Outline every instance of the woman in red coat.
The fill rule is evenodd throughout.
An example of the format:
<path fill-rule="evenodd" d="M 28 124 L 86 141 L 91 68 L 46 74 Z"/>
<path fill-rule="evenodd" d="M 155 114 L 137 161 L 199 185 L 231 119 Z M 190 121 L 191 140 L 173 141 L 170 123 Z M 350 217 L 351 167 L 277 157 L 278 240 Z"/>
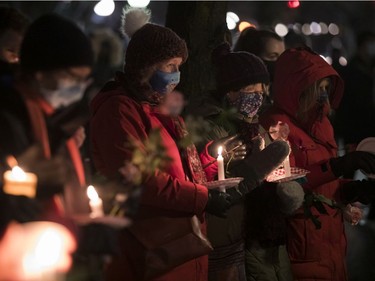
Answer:
<path fill-rule="evenodd" d="M 261 117 L 261 123 L 266 129 L 280 121 L 285 122 L 289 125 L 290 133 L 288 138 L 291 146 L 291 164 L 311 171 L 307 175 L 307 182 L 304 186 L 305 192 L 313 192 L 324 196 L 329 199 L 345 203 L 356 201 L 365 201 L 364 191 L 375 187 L 373 183 L 367 182 L 352 182 L 348 184 L 338 178 L 347 170 L 363 169 L 369 172 L 375 170 L 375 156 L 362 152 L 356 152 L 337 158 L 337 147 L 332 126 L 328 118 L 331 107 L 336 109 L 342 96 L 344 84 L 342 80 L 333 68 L 317 54 L 307 48 L 300 48 L 286 50 L 277 60 L 274 84 L 274 106 Z M 316 208 L 311 208 L 312 215 L 317 217 L 321 224 L 321 229 L 317 228 L 311 220 L 305 216 L 303 207 L 288 221 L 287 240 L 287 247 L 295 280 L 325 280 L 346 281 L 347 277 L 345 261 L 346 247 L 346 239 L 342 211 L 336 208 L 331 208 L 326 205 L 326 214 L 318 212 Z"/>
<path fill-rule="evenodd" d="M 147 174 L 142 183 L 142 193 L 139 212 L 143 214 L 148 208 L 175 216 L 187 216 L 196 215 L 204 222 L 204 211 L 210 212 L 216 215 L 223 215 L 230 203 L 228 194 L 220 192 L 209 191 L 205 185 L 206 176 L 202 168 L 201 160 L 194 146 L 183 148 L 178 145 L 182 138 L 186 137 L 186 130 L 182 119 L 175 110 L 166 112 L 161 109 L 167 95 L 176 95 L 173 91 L 179 80 L 180 76 L 179 67 L 187 58 L 188 53 L 185 42 L 170 29 L 153 24 L 147 23 L 133 34 L 126 51 L 124 73 L 117 75 L 116 80 L 108 83 L 94 99 L 91 104 L 92 116 L 90 127 L 91 131 L 91 146 L 93 159 L 97 170 L 110 178 L 114 178 L 126 161 L 131 161 L 133 153 L 130 143 L 137 143 L 142 150 L 153 130 L 158 129 L 162 144 L 166 150 L 166 154 L 171 160 L 170 164 L 163 170 L 155 170 L 152 174 Z M 180 265 L 163 275 L 151 280 L 207 281 L 207 256 L 203 256 Z M 133 271 L 136 261 L 132 266 L 130 260 L 136 253 L 131 251 L 133 244 L 126 241 L 122 246 L 122 255 L 114 260 L 109 266 L 107 272 L 107 280 L 138 280 Z M 202 155 L 207 162 L 214 159 L 208 155 Z M 202 224 L 202 230 L 205 230 L 205 223 Z"/>

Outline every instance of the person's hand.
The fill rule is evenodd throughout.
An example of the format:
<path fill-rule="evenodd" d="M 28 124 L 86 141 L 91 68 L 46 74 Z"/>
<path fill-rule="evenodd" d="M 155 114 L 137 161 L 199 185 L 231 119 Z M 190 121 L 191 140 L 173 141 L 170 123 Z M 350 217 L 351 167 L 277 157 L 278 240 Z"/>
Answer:
<path fill-rule="evenodd" d="M 68 168 L 67 161 L 63 156 L 57 155 L 50 159 L 45 159 L 42 152 L 42 148 L 38 145 L 33 145 L 17 158 L 18 162 L 21 168 L 25 169 L 25 171 L 31 172 L 37 175 L 38 179 L 38 183 L 37 196 L 41 195 L 44 196 L 44 195 L 48 196 L 61 191 L 63 187 L 67 180 L 69 180 L 70 176 Z"/>
<path fill-rule="evenodd" d="M 222 154 L 222 155 L 224 159 L 225 163 L 242 160 L 246 157 L 247 151 L 246 146 L 240 138 L 239 135 L 231 135 L 233 136 L 228 136 L 212 142 L 208 149 L 208 151 L 211 156 L 216 158 L 218 154 L 218 149 L 221 145 L 223 149 Z"/>
<path fill-rule="evenodd" d="M 73 136 L 74 139 L 78 147 L 81 147 L 84 142 L 84 141 L 86 138 L 86 136 L 85 131 L 83 126 L 80 126 L 76 131 Z"/>
<path fill-rule="evenodd" d="M 232 205 L 239 204 L 237 203 L 242 202 L 246 195 L 247 194 L 252 191 L 255 187 L 253 186 L 249 186 L 242 181 L 237 186 L 230 188 L 226 189 L 226 193 L 228 193 L 231 197 L 231 201 Z"/>
<path fill-rule="evenodd" d="M 330 159 L 330 163 L 331 169 L 336 178 L 348 173 L 352 173 L 360 168 L 364 172 L 370 174 L 375 174 L 375 155 L 371 153 L 362 151 L 355 151 L 347 154 L 341 157 L 333 158 Z"/>
<path fill-rule="evenodd" d="M 355 202 L 359 202 L 363 204 L 368 204 L 375 200 L 375 181 L 367 180 L 358 181 L 360 180 L 356 181 L 352 181 L 345 183 L 341 189 L 342 199 L 343 197 L 343 202 L 346 204 Z"/>
<path fill-rule="evenodd" d="M 359 208 L 350 204 L 348 204 L 343 211 L 343 216 L 345 221 L 346 221 L 352 225 L 357 225 L 362 218 L 363 216 L 363 211 Z"/>
<path fill-rule="evenodd" d="M 251 190 L 258 186 L 267 176 L 267 175 L 280 166 L 285 159 L 289 155 L 290 149 L 288 143 L 284 141 L 280 140 L 276 140 L 269 145 L 264 149 L 258 152 L 254 152 L 243 160 L 240 165 L 237 165 L 235 173 L 236 175 L 244 178 L 243 183 L 247 186 L 248 190 Z"/>
<path fill-rule="evenodd" d="M 226 213 L 232 204 L 231 202 L 231 198 L 230 194 L 216 190 L 209 190 L 208 193 L 208 201 L 205 209 L 206 211 L 207 212 L 211 214 L 222 218 L 226 218 Z"/>

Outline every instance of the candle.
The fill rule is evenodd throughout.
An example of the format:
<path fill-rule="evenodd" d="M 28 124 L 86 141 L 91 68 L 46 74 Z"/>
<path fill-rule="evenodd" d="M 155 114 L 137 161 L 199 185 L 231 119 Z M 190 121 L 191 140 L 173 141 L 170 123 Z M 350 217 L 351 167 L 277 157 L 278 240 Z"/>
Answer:
<path fill-rule="evenodd" d="M 87 194 L 90 200 L 89 203 L 91 210 L 91 212 L 90 217 L 94 218 L 95 217 L 99 217 L 104 215 L 103 210 L 103 205 L 102 200 L 103 199 L 99 198 L 98 194 L 95 189 L 92 185 L 89 185 L 87 189 Z"/>
<path fill-rule="evenodd" d="M 287 157 L 286 155 L 285 161 L 284 159 L 283 164 L 285 172 L 285 177 L 289 177 L 291 176 L 291 172 L 290 163 L 289 156 L 290 152 Z M 286 140 L 286 141 L 289 146 L 290 149 L 290 144 L 288 140 Z"/>
<path fill-rule="evenodd" d="M 218 180 L 223 180 L 225 179 L 224 164 L 224 160 L 222 156 L 222 146 L 219 146 L 218 151 L 217 164 L 218 162 Z"/>
<path fill-rule="evenodd" d="M 48 281 L 55 281 L 62 280 L 62 273 L 68 271 L 72 263 L 71 255 L 76 248 L 76 242 L 70 231 L 63 226 L 52 222 L 34 222 L 23 225 L 24 236 L 27 236 L 23 241 L 23 252 L 21 252 L 18 259 L 22 262 L 22 266 L 25 278 L 21 280 L 35 281 L 39 280 Z"/>
<path fill-rule="evenodd" d="M 285 177 L 290 177 L 291 175 L 291 171 L 289 157 L 288 155 L 283 162 L 283 164 L 285 172 Z"/>
<path fill-rule="evenodd" d="M 3 191 L 8 194 L 17 195 L 23 195 L 31 198 L 35 197 L 37 185 L 37 176 L 32 173 L 25 173 L 19 166 L 15 166 L 10 170 L 6 171 L 3 176 L 4 182 Z"/>

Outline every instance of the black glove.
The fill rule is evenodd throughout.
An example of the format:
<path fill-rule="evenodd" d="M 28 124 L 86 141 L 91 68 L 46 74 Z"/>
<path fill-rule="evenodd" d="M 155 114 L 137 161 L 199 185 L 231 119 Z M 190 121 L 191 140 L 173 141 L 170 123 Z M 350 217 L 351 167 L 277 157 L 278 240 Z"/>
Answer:
<path fill-rule="evenodd" d="M 209 213 L 216 216 L 224 218 L 226 217 L 226 213 L 229 208 L 232 204 L 231 203 L 231 198 L 230 194 L 218 191 L 219 190 L 209 190 L 208 193 L 208 201 L 205 210 Z"/>
<path fill-rule="evenodd" d="M 371 153 L 362 151 L 355 151 L 347 154 L 341 157 L 335 158 L 330 158 L 330 165 L 333 173 L 336 177 L 340 177 L 344 174 L 351 173 L 359 169 L 363 170 L 363 172 L 370 174 L 375 174 L 375 155 Z"/>
<path fill-rule="evenodd" d="M 231 135 L 233 136 L 228 136 L 212 142 L 213 143 L 209 146 L 208 151 L 211 156 L 216 158 L 218 155 L 218 147 L 221 146 L 223 147 L 222 155 L 226 163 L 235 161 L 242 160 L 246 157 L 246 146 L 240 138 L 239 135 Z"/>
<path fill-rule="evenodd" d="M 243 182 L 247 188 L 247 193 L 253 189 L 261 183 L 267 176 L 267 175 L 280 166 L 285 159 L 289 155 L 290 149 L 288 143 L 284 141 L 276 140 L 269 145 L 264 149 L 262 151 L 254 152 L 249 156 L 242 161 L 241 164 L 237 165 L 234 171 L 236 176 L 245 177 Z"/>
<path fill-rule="evenodd" d="M 342 193 L 343 203 L 348 204 L 348 203 L 359 202 L 363 204 L 368 204 L 375 200 L 375 181 L 363 180 L 361 181 L 352 181 L 344 184 L 341 190 Z"/>
<path fill-rule="evenodd" d="M 246 194 L 250 192 L 253 188 L 249 188 L 244 182 L 240 182 L 239 185 L 231 188 L 227 188 L 226 191 L 231 197 L 231 205 L 234 205 L 239 203 L 242 202 L 245 197 Z"/>

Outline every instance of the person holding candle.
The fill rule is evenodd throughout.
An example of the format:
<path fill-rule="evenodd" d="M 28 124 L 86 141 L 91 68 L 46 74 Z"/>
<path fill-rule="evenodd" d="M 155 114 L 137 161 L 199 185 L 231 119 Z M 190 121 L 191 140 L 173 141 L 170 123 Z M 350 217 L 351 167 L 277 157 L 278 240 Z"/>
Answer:
<path fill-rule="evenodd" d="M 172 216 L 187 216 L 196 215 L 202 220 L 201 228 L 205 233 L 204 211 L 223 217 L 230 204 L 230 195 L 216 190 L 208 190 L 205 185 L 206 177 L 201 160 L 193 144 L 183 148 L 180 143 L 187 135 L 184 121 L 179 115 L 180 111 L 165 106 L 167 98 L 177 94 L 174 90 L 180 79 L 179 68 L 189 55 L 185 41 L 170 29 L 149 22 L 150 15 L 142 9 L 129 9 L 124 12 L 123 24 L 124 31 L 130 38 L 125 55 L 124 72 L 118 73 L 114 81 L 107 83 L 99 94 L 95 96 L 91 103 L 92 116 L 90 124 L 90 137 L 93 160 L 98 171 L 110 178 L 116 177 L 126 161 L 131 162 L 134 151 L 129 144 L 136 142 L 138 149 L 144 151 L 151 134 L 154 130 L 159 130 L 158 135 L 170 161 L 164 170 L 159 168 L 143 176 L 141 184 L 142 188 L 139 211 L 142 214 L 152 207 L 154 213 L 165 212 Z M 207 281 L 207 256 L 203 256 L 179 265 L 158 278 L 151 280 L 178 280 L 185 281 L 197 280 Z M 107 269 L 107 279 L 112 280 L 136 280 L 134 269 L 130 264 L 131 246 L 129 241 L 123 243 L 122 256 L 114 259 Z M 205 155 L 207 162 L 217 158 L 217 150 L 215 155 Z M 133 21 L 135 15 L 144 22 L 136 25 Z M 129 233 L 125 231 L 122 237 Z"/>
<path fill-rule="evenodd" d="M 37 199 L 47 204 L 44 214 L 47 219 L 60 219 L 56 212 L 49 212 L 57 207 L 55 194 L 65 194 L 65 199 L 69 200 L 82 198 L 83 202 L 79 202 L 76 207 L 83 212 L 84 205 L 89 208 L 86 194 L 84 173 L 79 148 L 84 132 L 78 128 L 80 124 L 69 123 L 71 129 L 70 135 L 64 131 L 64 124 L 55 123 L 55 113 L 66 112 L 69 106 L 81 99 L 86 85 L 86 79 L 91 71 L 93 60 L 93 54 L 89 39 L 77 25 L 69 20 L 55 14 L 46 14 L 32 22 L 25 34 L 20 53 L 21 58 L 20 71 L 11 83 L 4 81 L 0 85 L 0 116 L 3 132 L 0 136 L 0 157 L 3 161 L 9 154 L 15 156 L 21 168 L 36 174 L 38 178 Z M 66 210 L 72 211 L 73 207 L 69 202 Z M 77 192 L 81 192 L 82 196 L 77 196 Z M 52 204 L 54 208 L 48 208 Z"/>
<path fill-rule="evenodd" d="M 337 147 L 334 136 L 334 131 L 328 117 L 332 108 L 337 108 L 343 94 L 344 84 L 337 72 L 318 54 L 306 47 L 285 50 L 276 63 L 274 85 L 274 105 L 260 117 L 260 123 L 264 126 L 275 126 L 279 121 L 287 123 L 290 129 L 288 140 L 291 146 L 290 164 L 311 171 L 306 175 L 307 181 L 303 186 L 307 198 L 303 208 L 298 209 L 295 215 L 288 219 L 287 228 L 287 244 L 288 252 L 291 262 L 294 280 L 326 280 L 339 281 L 348 280 L 345 261 L 346 249 L 346 242 L 343 212 L 339 208 L 323 207 L 327 204 L 331 205 L 332 200 L 345 204 L 357 201 L 368 204 L 375 195 L 375 183 L 368 181 L 351 181 L 338 179 L 345 173 L 361 169 L 368 173 L 375 173 L 375 155 L 366 152 L 356 151 L 337 158 Z M 320 208 L 309 208 L 306 202 L 311 194 L 320 194 Z M 310 213 L 309 217 L 305 216 Z"/>
<path fill-rule="evenodd" d="M 210 129 L 204 137 L 203 144 L 208 141 L 212 141 L 208 150 L 213 156 L 218 146 L 222 145 L 229 153 L 224 158 L 228 177 L 242 176 L 245 180 L 236 188 L 230 188 L 225 191 L 233 196 L 232 205 L 228 212 L 227 218 L 219 218 L 207 215 L 208 236 L 214 247 L 214 251 L 209 256 L 209 280 L 252 280 L 253 276 L 266 274 L 265 280 L 275 280 L 276 273 L 280 276 L 278 280 L 289 280 L 291 275 L 286 250 L 283 241 L 285 217 L 300 205 L 303 199 L 303 192 L 298 183 L 294 182 L 281 185 L 272 183 L 264 184 L 263 182 L 267 175 L 280 165 L 289 153 L 289 146 L 285 141 L 279 140 L 272 142 L 267 132 L 259 125 L 257 112 L 261 105 L 264 93 L 268 90 L 269 76 L 266 67 L 260 58 L 247 52 L 231 52 L 229 44 L 223 42 L 213 50 L 212 57 L 217 73 L 217 91 L 213 92 L 193 113 L 201 115 L 210 123 Z M 280 262 L 270 263 L 263 257 L 277 252 L 277 261 L 280 257 Z M 238 150 L 233 148 L 233 139 L 239 141 L 241 145 Z M 245 147 L 245 155 L 241 158 L 242 152 Z M 264 241 L 268 242 L 268 246 L 264 248 Z M 264 149 L 264 141 L 268 145 Z M 245 249 L 247 258 L 245 264 Z M 256 262 L 252 263 L 251 256 Z M 288 193 L 293 189 L 295 193 Z"/>

